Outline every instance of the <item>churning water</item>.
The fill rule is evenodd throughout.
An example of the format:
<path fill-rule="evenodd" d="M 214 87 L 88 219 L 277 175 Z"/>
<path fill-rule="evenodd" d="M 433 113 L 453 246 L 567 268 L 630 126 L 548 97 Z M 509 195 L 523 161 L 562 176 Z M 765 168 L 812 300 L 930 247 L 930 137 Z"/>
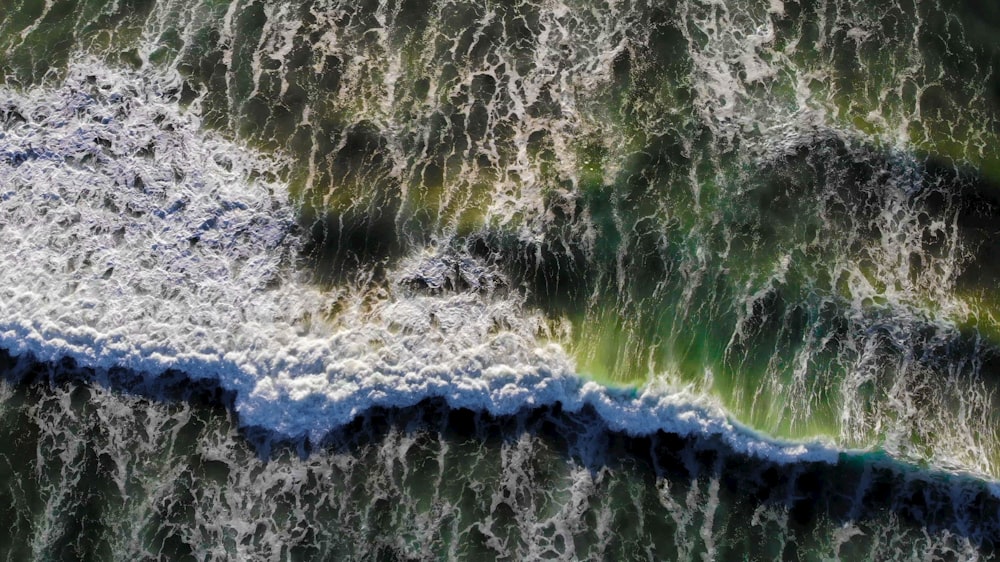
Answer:
<path fill-rule="evenodd" d="M 1000 82 L 1000 10 L 975 2 L 843 0 L 505 1 L 399 0 L 337 2 L 17 0 L 0 3 L 0 494 L 6 559 L 704 559 L 989 559 L 1000 535 Z"/>

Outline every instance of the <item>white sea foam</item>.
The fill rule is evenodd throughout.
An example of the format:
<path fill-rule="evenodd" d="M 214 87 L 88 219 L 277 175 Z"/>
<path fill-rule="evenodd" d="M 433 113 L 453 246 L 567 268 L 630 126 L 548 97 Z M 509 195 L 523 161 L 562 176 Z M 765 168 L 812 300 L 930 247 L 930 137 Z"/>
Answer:
<path fill-rule="evenodd" d="M 538 343 L 547 323 L 517 298 L 494 289 L 496 273 L 470 257 L 440 256 L 431 251 L 404 260 L 377 294 L 341 290 L 323 293 L 299 279 L 294 262 L 299 243 L 293 232 L 294 210 L 274 174 L 276 164 L 199 127 L 198 119 L 159 92 L 170 89 L 169 78 L 127 75 L 92 61 L 72 66 L 63 84 L 24 92 L 0 91 L 6 123 L 0 134 L 0 230 L 4 242 L 0 250 L 0 345 L 16 353 L 30 353 L 44 361 L 70 357 L 89 367 L 123 366 L 153 375 L 176 368 L 195 378 L 213 378 L 235 393 L 241 423 L 316 439 L 373 406 L 407 406 L 429 397 L 443 397 L 453 406 L 506 414 L 528 407 L 560 403 L 569 411 L 591 406 L 615 429 L 638 435 L 663 430 L 686 434 L 718 434 L 737 450 L 780 460 L 835 460 L 837 451 L 821 443 L 781 445 L 735 427 L 714 403 L 689 392 L 649 388 L 640 392 L 610 389 L 574 376 L 572 361 L 558 345 Z M 455 267 L 471 290 L 436 293 L 409 289 L 407 281 L 419 277 L 431 288 Z M 324 309 L 341 308 L 334 324 L 322 320 Z"/>

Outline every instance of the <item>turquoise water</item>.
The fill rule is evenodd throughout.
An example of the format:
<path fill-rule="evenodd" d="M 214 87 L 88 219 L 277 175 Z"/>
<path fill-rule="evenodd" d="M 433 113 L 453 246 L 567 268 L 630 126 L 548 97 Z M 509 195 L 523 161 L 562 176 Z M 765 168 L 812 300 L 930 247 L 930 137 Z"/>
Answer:
<path fill-rule="evenodd" d="M 997 11 L 970 3 L 838 1 L 628 2 L 174 2 L 16 2 L 0 4 L 0 346 L 6 350 L 5 426 L 11 433 L 5 491 L 16 505 L 9 557 L 256 558 L 629 558 L 990 558 L 997 514 L 992 492 L 1000 460 L 997 405 L 998 101 Z"/>

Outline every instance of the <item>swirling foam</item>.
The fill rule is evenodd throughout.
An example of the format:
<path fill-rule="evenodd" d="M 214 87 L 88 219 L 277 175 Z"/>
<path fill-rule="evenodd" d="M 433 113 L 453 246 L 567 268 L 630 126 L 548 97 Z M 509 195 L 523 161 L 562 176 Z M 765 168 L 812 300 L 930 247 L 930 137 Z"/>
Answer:
<path fill-rule="evenodd" d="M 153 375 L 176 368 L 195 378 L 213 377 L 236 394 L 236 406 L 243 424 L 316 439 L 373 406 L 406 406 L 432 396 L 443 396 L 453 406 L 507 414 L 532 405 L 560 403 L 569 411 L 592 406 L 613 429 L 638 434 L 659 431 L 722 434 L 736 450 L 783 460 L 835 460 L 837 452 L 824 444 L 779 444 L 737 429 L 715 404 L 686 390 L 648 388 L 639 392 L 608 389 L 573 375 L 573 363 L 558 345 L 538 343 L 546 322 L 492 280 L 499 274 L 470 257 L 446 256 L 431 250 L 404 260 L 385 286 L 374 290 L 344 289 L 322 292 L 305 282 L 295 263 L 301 241 L 295 235 L 294 208 L 276 175 L 280 164 L 201 129 L 197 117 L 173 101 L 174 82 L 169 76 L 131 75 L 89 61 L 71 66 L 62 84 L 23 92 L 0 90 L 3 124 L 0 133 L 0 228 L 4 241 L 0 253 L 0 345 L 16 354 L 29 353 L 45 361 L 71 357 L 84 365 L 101 368 L 121 366 Z M 455 267 L 470 289 L 447 292 L 411 289 L 414 277 L 433 290 Z M 337 322 L 326 321 L 332 308 L 338 308 Z"/>

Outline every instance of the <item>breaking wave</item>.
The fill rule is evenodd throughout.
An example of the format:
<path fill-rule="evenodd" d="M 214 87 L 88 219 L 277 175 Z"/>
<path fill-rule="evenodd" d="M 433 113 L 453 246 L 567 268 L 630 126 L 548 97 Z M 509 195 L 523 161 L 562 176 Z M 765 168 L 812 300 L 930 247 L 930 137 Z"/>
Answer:
<path fill-rule="evenodd" d="M 17 266 L 0 271 L 0 347 L 50 362 L 69 356 L 83 366 L 101 368 L 123 367 L 155 377 L 168 370 L 182 371 L 194 379 L 217 379 L 222 387 L 235 393 L 241 423 L 292 436 L 308 435 L 315 440 L 373 407 L 409 406 L 431 397 L 444 397 L 451 406 L 508 415 L 527 407 L 558 404 L 570 412 L 591 405 L 612 429 L 640 435 L 660 431 L 723 435 L 736 450 L 786 460 L 836 459 L 835 450 L 825 443 L 781 444 L 736 429 L 717 405 L 691 391 L 651 386 L 639 390 L 607 388 L 574 375 L 572 362 L 557 344 L 540 345 L 535 338 L 545 323 L 512 294 L 482 294 L 488 285 L 500 285 L 499 273 L 469 257 L 418 255 L 400 265 L 391 293 L 373 304 L 369 295 L 324 294 L 306 282 L 295 266 L 301 242 L 294 220 L 294 210 L 269 158 L 201 129 L 197 117 L 167 100 L 172 84 L 166 79 L 147 87 L 135 77 L 92 62 L 72 66 L 60 88 L 1 93 L 3 129 L 0 145 L 4 245 L 0 260 Z M 423 287 L 440 287 L 456 274 L 474 289 L 437 296 L 409 289 L 417 279 Z M 332 326 L 313 316 L 331 306 L 354 307 L 349 319 Z"/>

